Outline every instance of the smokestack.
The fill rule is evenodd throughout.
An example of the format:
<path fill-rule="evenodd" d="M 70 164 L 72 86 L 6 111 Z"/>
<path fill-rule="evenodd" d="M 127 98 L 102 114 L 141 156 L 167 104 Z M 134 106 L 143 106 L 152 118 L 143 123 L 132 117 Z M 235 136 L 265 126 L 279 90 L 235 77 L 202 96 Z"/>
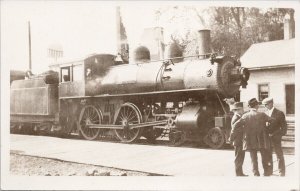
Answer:
<path fill-rule="evenodd" d="M 199 37 L 198 47 L 199 49 L 198 53 L 200 58 L 207 58 L 210 53 L 212 53 L 211 44 L 210 30 L 208 29 L 203 29 L 198 31 Z"/>
<path fill-rule="evenodd" d="M 293 34 L 293 24 L 289 14 L 287 13 L 284 18 L 284 40 L 288 40 L 294 37 Z"/>

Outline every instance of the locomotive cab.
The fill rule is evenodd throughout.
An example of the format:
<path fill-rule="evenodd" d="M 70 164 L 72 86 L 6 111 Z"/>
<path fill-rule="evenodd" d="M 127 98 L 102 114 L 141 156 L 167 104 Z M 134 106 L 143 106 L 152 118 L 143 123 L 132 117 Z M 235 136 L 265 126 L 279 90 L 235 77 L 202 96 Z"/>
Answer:
<path fill-rule="evenodd" d="M 79 61 L 75 62 L 67 63 L 66 64 L 60 65 L 60 69 L 59 82 L 60 80 L 59 89 L 59 95 L 61 98 L 68 97 L 79 96 L 83 96 L 85 95 L 84 90 L 84 76 L 83 69 L 84 67 L 83 62 Z"/>
<path fill-rule="evenodd" d="M 98 89 L 98 83 L 100 86 L 100 81 L 105 74 L 106 74 L 110 67 L 114 65 L 115 61 L 115 56 L 110 54 L 98 54 L 89 57 L 84 60 L 77 61 L 65 63 L 60 65 L 60 82 L 59 89 L 60 97 L 63 98 L 78 96 L 85 96 L 96 95 Z"/>
<path fill-rule="evenodd" d="M 105 75 L 106 75 L 109 70 L 111 66 L 115 65 L 115 60 L 116 56 L 109 54 L 99 54 L 86 58 L 84 61 L 84 71 L 85 91 L 85 95 L 95 95 L 99 94 L 100 87 L 101 83 L 101 81 Z"/>

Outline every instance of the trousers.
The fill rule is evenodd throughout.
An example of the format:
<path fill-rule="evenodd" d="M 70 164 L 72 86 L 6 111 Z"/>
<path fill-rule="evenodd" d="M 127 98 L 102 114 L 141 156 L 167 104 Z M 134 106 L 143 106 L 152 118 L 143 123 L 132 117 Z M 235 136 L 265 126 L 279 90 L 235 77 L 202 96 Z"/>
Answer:
<path fill-rule="evenodd" d="M 259 170 L 258 168 L 258 164 L 257 151 L 260 151 L 262 161 L 262 165 L 264 170 L 264 175 L 266 176 L 270 176 L 271 174 L 271 159 L 269 153 L 271 152 L 267 149 L 258 149 L 260 150 L 255 149 L 251 149 L 249 150 L 252 164 L 252 169 L 254 176 L 260 176 Z"/>
<path fill-rule="evenodd" d="M 236 176 L 239 176 L 244 174 L 243 172 L 243 168 L 242 168 L 245 156 L 245 151 L 243 150 L 243 146 L 241 145 L 237 146 L 234 146 L 235 152 L 235 161 L 234 159 L 235 166 L 235 170 Z"/>
<path fill-rule="evenodd" d="M 285 163 L 282 147 L 281 143 L 281 139 L 277 140 L 271 139 L 272 143 L 272 147 L 275 152 L 277 158 L 278 166 L 279 175 L 281 176 L 285 176 Z M 271 168 L 273 172 L 273 164 L 272 149 L 269 154 L 269 155 L 271 159 Z"/>

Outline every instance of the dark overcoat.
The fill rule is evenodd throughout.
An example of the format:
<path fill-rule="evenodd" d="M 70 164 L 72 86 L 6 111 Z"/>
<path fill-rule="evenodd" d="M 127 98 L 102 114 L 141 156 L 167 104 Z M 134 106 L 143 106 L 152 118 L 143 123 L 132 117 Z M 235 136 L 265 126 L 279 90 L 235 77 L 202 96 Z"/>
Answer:
<path fill-rule="evenodd" d="M 234 126 L 234 124 L 242 117 L 236 114 L 234 114 L 234 116 L 232 118 L 231 123 L 231 127 L 232 127 L 229 139 L 229 141 L 233 143 L 234 146 L 242 146 L 243 144 L 243 127 L 241 126 L 237 127 L 239 126 Z M 236 128 L 233 128 L 234 127 Z"/>
<path fill-rule="evenodd" d="M 270 138 L 268 134 L 268 130 L 266 124 L 267 122 L 271 122 L 272 120 L 271 118 L 264 113 L 255 111 L 257 110 L 251 109 L 250 111 L 246 113 L 234 124 L 233 123 L 233 128 L 238 128 L 242 127 L 244 132 L 243 135 L 243 149 L 246 150 L 257 149 L 255 150 L 264 149 L 270 149 Z"/>
<path fill-rule="evenodd" d="M 281 141 L 281 137 L 286 134 L 287 130 L 287 125 L 284 113 L 281 111 L 275 108 L 274 109 L 272 113 L 271 118 L 274 120 L 271 123 L 269 130 L 270 135 L 272 135 L 272 140 L 276 142 L 280 142 Z"/>

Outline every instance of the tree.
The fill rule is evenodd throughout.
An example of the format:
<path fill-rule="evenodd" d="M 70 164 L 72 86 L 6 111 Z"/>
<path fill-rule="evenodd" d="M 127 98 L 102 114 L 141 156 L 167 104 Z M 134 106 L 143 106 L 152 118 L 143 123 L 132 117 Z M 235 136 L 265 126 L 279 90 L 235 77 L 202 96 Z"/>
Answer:
<path fill-rule="evenodd" d="M 208 9 L 199 8 L 188 6 L 169 6 L 165 7 L 156 10 L 156 19 L 159 26 L 163 27 L 165 32 L 166 36 L 170 36 L 169 43 L 170 44 L 174 42 L 178 43 L 184 51 L 184 55 L 187 56 L 196 55 L 197 51 L 197 41 L 198 35 L 196 31 L 202 28 L 205 28 L 206 23 L 204 15 Z"/>
<path fill-rule="evenodd" d="M 157 20 L 162 21 L 163 20 L 165 24 L 159 23 L 164 27 L 169 27 L 173 25 L 185 30 L 185 32 L 180 31 L 177 29 L 173 29 L 171 33 L 171 40 L 178 42 L 184 50 L 184 55 L 194 55 L 197 51 L 197 33 L 195 32 L 198 27 L 206 28 L 206 26 L 211 29 L 212 45 L 213 50 L 221 54 L 234 55 L 240 57 L 252 44 L 267 41 L 283 39 L 283 27 L 284 17 L 286 13 L 290 14 L 292 21 L 294 18 L 294 9 L 270 8 L 265 10 L 251 7 L 211 7 L 206 9 L 202 9 L 195 7 L 182 6 L 182 7 L 175 6 L 161 9 L 157 11 Z M 194 19 L 194 23 L 190 21 Z M 209 21 L 210 25 L 207 24 L 209 19 Z M 208 16 L 208 19 L 204 18 Z"/>

